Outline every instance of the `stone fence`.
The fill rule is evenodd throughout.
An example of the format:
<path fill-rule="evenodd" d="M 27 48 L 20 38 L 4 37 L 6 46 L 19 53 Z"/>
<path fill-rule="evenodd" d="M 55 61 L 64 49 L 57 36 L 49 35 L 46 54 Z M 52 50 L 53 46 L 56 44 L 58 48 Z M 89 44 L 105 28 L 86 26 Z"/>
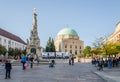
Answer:
<path fill-rule="evenodd" d="M 79 57 L 78 62 L 86 63 L 90 63 L 92 60 L 92 58 L 80 58 Z"/>

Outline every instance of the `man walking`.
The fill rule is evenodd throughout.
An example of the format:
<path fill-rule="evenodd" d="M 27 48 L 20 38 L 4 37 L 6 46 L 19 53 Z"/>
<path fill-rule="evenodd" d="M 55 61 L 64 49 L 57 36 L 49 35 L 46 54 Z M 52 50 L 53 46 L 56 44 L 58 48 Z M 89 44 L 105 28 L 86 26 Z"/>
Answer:
<path fill-rule="evenodd" d="M 6 74 L 5 79 L 10 78 L 11 78 L 10 74 L 12 67 L 11 63 L 10 62 L 10 58 L 8 61 L 7 59 L 5 64 Z"/>

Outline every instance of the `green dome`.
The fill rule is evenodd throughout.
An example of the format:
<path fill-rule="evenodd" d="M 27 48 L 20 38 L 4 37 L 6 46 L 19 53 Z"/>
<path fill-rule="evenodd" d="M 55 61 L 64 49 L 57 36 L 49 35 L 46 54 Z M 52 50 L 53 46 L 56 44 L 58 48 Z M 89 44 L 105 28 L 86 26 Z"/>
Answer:
<path fill-rule="evenodd" d="M 73 29 L 69 28 L 65 28 L 61 30 L 58 34 L 59 35 L 65 35 L 66 34 L 71 35 L 78 36 L 77 32 Z"/>

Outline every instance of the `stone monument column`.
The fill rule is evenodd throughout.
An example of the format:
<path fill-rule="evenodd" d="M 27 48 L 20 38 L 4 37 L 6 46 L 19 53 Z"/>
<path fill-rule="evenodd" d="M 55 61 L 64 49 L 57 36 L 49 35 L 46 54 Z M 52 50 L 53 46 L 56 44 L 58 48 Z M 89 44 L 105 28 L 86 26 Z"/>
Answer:
<path fill-rule="evenodd" d="M 34 8 L 33 13 L 33 24 L 32 22 L 33 29 L 31 30 L 30 37 L 30 42 L 27 46 L 27 54 L 31 54 L 36 55 L 36 57 L 42 58 L 41 53 L 40 39 L 38 35 L 37 26 L 37 19 L 36 8 Z"/>

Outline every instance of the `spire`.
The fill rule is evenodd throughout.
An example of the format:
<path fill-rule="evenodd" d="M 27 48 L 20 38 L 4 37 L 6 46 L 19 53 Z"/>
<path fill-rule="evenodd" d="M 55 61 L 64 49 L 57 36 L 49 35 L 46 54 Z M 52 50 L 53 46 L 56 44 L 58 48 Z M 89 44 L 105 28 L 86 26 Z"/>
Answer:
<path fill-rule="evenodd" d="M 34 15 L 33 22 L 33 29 L 37 29 L 37 17 L 35 16 L 37 16 L 36 12 L 36 8 L 33 9 L 34 14 L 32 15 Z"/>

